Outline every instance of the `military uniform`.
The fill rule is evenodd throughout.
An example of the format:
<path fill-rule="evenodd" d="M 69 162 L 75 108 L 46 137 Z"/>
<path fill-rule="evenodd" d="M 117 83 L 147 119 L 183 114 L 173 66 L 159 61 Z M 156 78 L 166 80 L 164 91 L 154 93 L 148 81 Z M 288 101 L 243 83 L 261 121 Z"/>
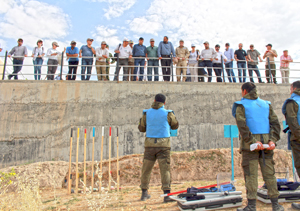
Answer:
<path fill-rule="evenodd" d="M 141 181 L 141 189 L 148 190 L 150 180 L 151 172 L 156 160 L 158 160 L 159 165 L 160 169 L 162 186 L 162 190 L 167 191 L 171 189 L 170 159 L 170 151 L 171 147 L 170 140 L 170 129 L 176 129 L 180 126 L 173 112 L 169 110 L 164 110 L 164 103 L 158 102 L 154 102 L 152 105 L 152 109 L 144 110 L 142 118 L 140 119 L 140 123 L 138 127 L 140 132 L 146 132 L 145 147 L 144 157 L 142 170 Z"/>
<path fill-rule="evenodd" d="M 107 64 L 106 68 L 106 72 L 107 76 L 106 74 L 106 79 L 109 80 L 109 75 L 110 67 L 109 63 L 111 59 L 111 64 L 115 63 L 116 59 L 111 57 L 113 57 L 113 56 L 110 52 L 109 54 L 109 58 L 106 59 L 106 66 Z"/>
<path fill-rule="evenodd" d="M 181 72 L 182 70 L 183 77 L 182 81 L 184 82 L 186 80 L 187 70 L 187 62 L 190 54 L 188 48 L 183 46 L 184 47 L 179 47 L 181 46 L 177 47 L 175 53 L 177 58 L 178 57 L 179 57 L 178 62 L 176 66 L 176 68 L 177 82 L 181 81 Z M 181 58 L 185 58 L 184 60 Z"/>
<path fill-rule="evenodd" d="M 135 80 L 133 78 L 138 76 L 135 75 L 134 77 L 134 58 L 130 58 L 132 59 L 128 59 L 128 64 L 129 68 L 128 66 L 128 72 L 130 75 L 130 77 L 128 77 L 128 82 L 130 78 L 130 82 L 131 81 Z"/>
<path fill-rule="evenodd" d="M 273 150 L 264 150 L 265 160 L 265 166 L 263 163 L 262 151 L 250 151 L 250 145 L 260 141 L 263 144 L 268 144 L 269 140 L 275 143 L 280 139 L 280 126 L 277 115 L 275 113 L 269 101 L 261 100 L 258 96 L 255 88 L 244 96 L 242 100 L 234 103 L 232 111 L 237 123 L 241 139 L 240 148 L 242 155 L 242 165 L 247 193 L 247 200 L 256 200 L 258 183 L 257 179 L 258 175 L 258 162 L 262 172 L 263 178 L 268 188 L 268 194 L 270 198 L 276 200 L 279 195 L 277 188 L 277 181 L 275 175 L 273 155 L 274 155 Z"/>

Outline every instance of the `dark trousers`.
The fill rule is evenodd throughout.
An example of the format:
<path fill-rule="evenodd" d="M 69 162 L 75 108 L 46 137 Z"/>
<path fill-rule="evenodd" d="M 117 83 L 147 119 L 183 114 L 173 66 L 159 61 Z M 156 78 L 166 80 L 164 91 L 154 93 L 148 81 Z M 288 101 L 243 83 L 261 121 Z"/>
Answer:
<path fill-rule="evenodd" d="M 69 61 L 69 70 L 67 78 L 68 76 L 68 80 L 76 80 L 76 77 L 78 65 L 79 62 L 77 61 Z"/>
<path fill-rule="evenodd" d="M 127 81 L 129 79 L 128 68 L 128 60 L 127 58 L 123 58 L 121 59 L 120 57 L 119 62 L 119 69 L 116 68 L 115 71 L 114 81 L 118 81 L 119 73 L 122 66 L 123 66 L 123 81 Z M 136 77 L 135 75 L 134 77 Z"/>
<path fill-rule="evenodd" d="M 58 63 L 58 61 L 54 59 L 48 59 L 48 62 L 47 63 L 48 67 L 47 80 L 54 80 L 54 76 L 56 72 Z"/>
<path fill-rule="evenodd" d="M 213 67 L 216 77 L 217 75 L 217 82 L 222 82 L 222 78 L 221 77 L 222 73 L 222 69 L 220 68 L 222 68 L 222 64 L 220 63 L 213 63 L 213 65 L 214 69 Z"/>
<path fill-rule="evenodd" d="M 152 81 L 152 69 L 154 69 L 154 81 L 159 81 L 158 68 L 159 63 L 158 60 L 151 59 L 149 60 L 148 61 L 147 75 L 148 81 Z"/>
<path fill-rule="evenodd" d="M 211 75 L 212 77 L 212 61 L 208 60 L 204 60 L 202 61 L 201 61 L 199 65 L 200 69 L 200 73 L 202 73 L 199 75 L 203 75 L 207 74 L 207 73 L 204 68 L 205 67 L 207 67 L 208 75 L 209 75 L 208 80 L 208 82 L 211 82 L 212 78 Z M 204 82 L 204 79 L 203 80 Z"/>
<path fill-rule="evenodd" d="M 162 56 L 164 58 L 161 61 L 162 70 L 163 76 L 163 80 L 166 81 L 170 81 L 171 67 L 170 69 L 171 61 L 170 56 Z M 168 59 L 165 58 L 170 58 Z"/>
<path fill-rule="evenodd" d="M 83 57 L 82 61 L 81 66 L 82 64 L 81 69 L 81 80 L 89 80 L 91 76 L 92 67 L 93 63 L 93 59 L 84 59 Z M 85 75 L 85 71 L 87 71 L 87 74 L 85 78 Z"/>
<path fill-rule="evenodd" d="M 229 82 L 232 83 L 232 82 L 236 83 L 236 80 L 234 72 L 232 68 L 233 68 L 233 61 L 230 62 L 225 64 L 225 66 L 228 77 Z"/>
<path fill-rule="evenodd" d="M 271 72 L 271 73 L 273 77 L 273 82 L 276 84 L 277 83 L 276 78 L 276 65 L 274 64 L 270 64 Z M 270 84 L 270 74 L 268 65 L 265 65 L 266 70 L 265 72 L 268 84 L 269 82 Z"/>
<path fill-rule="evenodd" d="M 246 82 L 246 63 L 237 63 L 238 71 L 239 81 L 240 83 L 245 82 Z M 241 77 L 242 75 L 242 71 L 243 73 L 243 77 Z"/>
<path fill-rule="evenodd" d="M 8 77 L 10 80 L 13 76 L 15 80 L 18 80 L 18 72 L 20 72 L 22 68 L 23 62 L 23 60 L 17 59 L 13 59 L 13 66 L 14 64 L 13 68 L 14 70 L 12 74 L 8 75 Z"/>
<path fill-rule="evenodd" d="M 257 65 L 254 65 L 248 64 L 248 69 L 250 80 L 250 82 L 254 83 L 253 76 L 253 71 L 255 72 L 258 78 L 259 83 L 260 83 L 262 82 L 260 73 Z"/>
<path fill-rule="evenodd" d="M 145 60 L 144 58 L 142 59 L 137 59 L 137 57 L 134 61 L 134 74 L 133 81 L 136 81 L 137 74 L 138 68 L 139 65 L 140 67 L 139 81 L 143 81 L 144 71 Z"/>

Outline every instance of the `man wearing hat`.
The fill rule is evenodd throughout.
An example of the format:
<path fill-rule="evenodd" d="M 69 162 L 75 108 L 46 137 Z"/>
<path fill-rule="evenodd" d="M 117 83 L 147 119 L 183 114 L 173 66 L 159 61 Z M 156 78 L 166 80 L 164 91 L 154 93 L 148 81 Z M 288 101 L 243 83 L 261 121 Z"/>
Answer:
<path fill-rule="evenodd" d="M 58 48 L 59 46 L 57 42 L 53 42 L 52 44 L 52 48 L 48 49 L 46 56 L 48 57 L 48 61 L 47 63 L 48 69 L 47 76 L 47 80 L 54 80 L 54 76 L 56 72 L 58 63 L 58 55 L 61 55 L 61 52 L 57 50 L 57 46 Z"/>
<path fill-rule="evenodd" d="M 71 41 L 70 46 L 66 48 L 66 54 L 68 58 L 69 67 L 69 71 L 67 77 L 68 79 L 66 80 L 76 80 L 76 77 L 79 60 L 78 57 L 79 53 L 79 49 L 76 47 L 76 43 L 75 41 Z"/>
<path fill-rule="evenodd" d="M 180 82 L 181 80 L 181 71 L 183 75 L 182 77 L 182 81 L 185 82 L 187 73 L 187 61 L 189 57 L 190 54 L 187 47 L 184 47 L 184 40 L 181 39 L 179 42 L 179 47 L 176 48 L 175 53 L 177 57 L 178 62 L 176 66 L 176 70 L 177 82 Z"/>
<path fill-rule="evenodd" d="M 274 84 L 277 84 L 276 77 L 276 66 L 274 62 L 276 56 L 277 59 L 277 51 L 272 49 L 272 44 L 267 44 L 266 46 L 267 50 L 264 55 L 262 59 L 269 58 L 270 63 L 271 75 L 273 76 L 273 80 Z M 267 82 L 269 83 L 271 82 L 270 77 L 271 77 L 270 75 L 268 59 L 266 59 L 265 69 L 266 79 L 267 77 Z"/>
<path fill-rule="evenodd" d="M 11 51 L 8 53 L 8 57 L 14 56 L 13 59 L 13 68 L 14 70 L 12 74 L 8 75 L 8 77 L 9 81 L 13 76 L 15 80 L 18 80 L 18 72 L 20 72 L 21 71 L 24 59 L 25 56 L 26 58 L 28 54 L 27 49 L 25 46 L 22 46 L 23 42 L 23 40 L 24 39 L 20 38 L 18 40 L 18 46 L 13 47 Z"/>
<path fill-rule="evenodd" d="M 220 46 L 219 44 L 215 45 L 216 55 L 216 56 L 213 61 L 213 67 L 215 74 L 217 77 L 217 82 L 222 82 L 222 67 L 221 56 L 222 56 L 225 63 L 227 61 L 227 59 L 223 52 L 219 51 L 220 50 Z"/>
<path fill-rule="evenodd" d="M 149 185 L 151 174 L 152 169 L 157 159 L 158 161 L 160 170 L 162 185 L 162 189 L 165 193 L 163 194 L 170 193 L 171 188 L 170 155 L 171 146 L 170 139 L 170 129 L 178 129 L 179 125 L 174 113 L 172 110 L 166 110 L 165 107 L 166 97 L 162 94 L 157 94 L 151 108 L 143 111 L 143 115 L 140 121 L 138 128 L 140 132 L 146 132 L 144 157 L 142 169 L 141 180 L 141 185 L 142 193 L 141 200 L 144 201 L 150 198 L 150 196 L 148 193 Z M 173 201 L 167 195 L 164 199 L 164 202 L 168 202 Z"/>
<path fill-rule="evenodd" d="M 138 67 L 139 65 L 140 72 L 139 77 L 139 81 L 143 81 L 144 72 L 145 60 L 145 59 L 147 52 L 146 46 L 143 45 L 144 39 L 145 38 L 141 37 L 139 39 L 139 43 L 134 45 L 133 49 L 132 50 L 132 54 L 135 59 L 134 60 L 134 76 L 133 81 L 136 81 L 137 77 Z"/>
<path fill-rule="evenodd" d="M 92 46 L 93 39 L 89 38 L 87 40 L 87 45 L 83 45 L 80 49 L 79 53 L 79 57 L 82 58 L 81 67 L 81 80 L 89 80 L 91 76 L 92 67 L 93 63 L 93 57 L 96 53 L 95 49 Z M 85 75 L 85 71 L 87 70 L 87 75 Z"/>
<path fill-rule="evenodd" d="M 206 78 L 209 74 L 208 82 L 211 82 L 212 78 L 212 62 L 215 57 L 216 57 L 216 53 L 214 49 L 209 47 L 209 42 L 207 41 L 204 42 L 205 49 L 202 50 L 200 56 L 202 61 L 201 61 L 199 65 L 201 73 L 201 75 L 206 76 Z M 202 77 L 200 77 L 200 81 L 203 82 L 204 82 L 204 78 Z M 208 75 L 204 68 L 205 67 L 207 67 Z"/>
<path fill-rule="evenodd" d="M 119 46 L 115 49 L 115 53 L 119 54 L 119 69 L 116 68 L 115 72 L 114 81 L 118 81 L 119 73 L 122 66 L 123 66 L 123 81 L 128 81 L 128 60 L 132 58 L 132 50 L 130 46 L 128 44 L 129 41 L 126 37 L 123 41 L 123 44 L 119 44 Z"/>
<path fill-rule="evenodd" d="M 154 45 L 155 43 L 155 41 L 152 37 L 150 40 L 150 46 L 147 47 L 147 53 L 146 55 L 148 63 L 147 74 L 148 81 L 152 81 L 152 71 L 154 68 L 154 81 L 159 81 L 159 76 L 158 69 L 159 63 L 157 49 L 158 51 L 158 47 Z"/>
<path fill-rule="evenodd" d="M 282 81 L 283 85 L 285 83 L 289 84 L 289 71 L 290 73 L 289 67 L 289 63 L 294 61 L 293 60 L 292 58 L 289 54 L 288 56 L 288 50 L 284 50 L 283 53 L 283 54 L 280 58 L 280 69 L 282 77 Z"/>
<path fill-rule="evenodd" d="M 134 75 L 134 63 L 135 59 L 134 58 L 130 58 L 128 61 L 128 67 L 129 65 L 128 70 L 128 71 L 130 75 L 130 77 L 128 77 L 128 81 L 131 80 L 129 81 L 133 81 L 135 76 Z M 132 50 L 133 48 L 134 42 L 131 40 L 129 42 L 129 46 L 130 46 Z"/>
<path fill-rule="evenodd" d="M 261 63 L 262 61 L 262 60 L 260 56 L 260 53 L 255 49 L 253 44 L 250 44 L 250 50 L 247 51 L 247 55 L 249 60 L 248 61 L 248 69 L 250 80 L 250 82 L 254 83 L 253 76 L 253 70 L 256 73 L 258 80 L 259 83 L 263 83 L 261 78 L 259 70 L 257 64 L 258 66 L 258 58 Z"/>
<path fill-rule="evenodd" d="M 106 59 L 106 79 L 109 80 L 110 65 L 111 64 L 115 63 L 116 59 L 112 57 L 114 56 L 109 52 L 109 54 L 109 58 Z M 106 44 L 106 47 L 108 51 L 109 51 L 109 46 L 110 45 Z"/>
<path fill-rule="evenodd" d="M 109 52 L 107 48 L 106 47 L 106 42 L 104 41 L 101 42 L 101 47 L 97 48 L 96 51 L 96 65 L 97 75 L 98 81 L 103 80 L 107 80 L 105 75 L 106 73 L 106 60 L 109 56 Z"/>

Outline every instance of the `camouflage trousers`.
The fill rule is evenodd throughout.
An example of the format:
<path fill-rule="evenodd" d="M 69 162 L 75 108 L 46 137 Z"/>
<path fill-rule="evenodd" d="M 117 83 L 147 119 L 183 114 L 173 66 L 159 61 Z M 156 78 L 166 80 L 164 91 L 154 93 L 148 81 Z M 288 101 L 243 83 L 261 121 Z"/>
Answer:
<path fill-rule="evenodd" d="M 141 180 L 141 189 L 149 189 L 149 184 L 151 176 L 151 172 L 156 160 L 158 160 L 160 171 L 161 176 L 162 190 L 171 190 L 171 184 L 170 163 L 170 148 L 168 147 L 145 147 L 144 157 L 142 169 Z"/>
<path fill-rule="evenodd" d="M 108 81 L 109 79 L 109 75 L 110 67 L 108 63 L 106 63 L 107 67 L 106 68 L 106 75 L 107 73 L 106 78 Z"/>
<path fill-rule="evenodd" d="M 245 184 L 247 193 L 247 198 L 250 199 L 256 199 L 257 195 L 258 181 L 258 163 L 260 166 L 263 178 L 264 181 L 267 186 L 268 190 L 268 195 L 272 198 L 278 198 L 279 194 L 277 187 L 277 181 L 275 175 L 274 163 L 273 158 L 274 153 L 275 152 L 266 150 L 264 151 L 265 157 L 265 166 L 263 163 L 262 151 L 242 151 L 242 166 L 244 173 Z"/>
<path fill-rule="evenodd" d="M 298 140 L 294 140 L 292 141 L 291 142 L 291 146 L 294 159 L 294 163 L 296 170 L 299 176 L 300 174 L 300 141 Z"/>

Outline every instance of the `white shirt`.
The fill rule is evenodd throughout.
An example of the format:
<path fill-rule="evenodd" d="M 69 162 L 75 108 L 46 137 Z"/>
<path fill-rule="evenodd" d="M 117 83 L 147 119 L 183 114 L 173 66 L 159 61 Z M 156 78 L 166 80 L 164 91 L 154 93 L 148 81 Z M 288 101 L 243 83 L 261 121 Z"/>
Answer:
<path fill-rule="evenodd" d="M 33 50 L 32 54 L 34 55 L 33 60 L 37 60 L 36 59 L 40 54 L 42 56 L 44 53 L 44 47 L 39 47 L 41 48 L 35 47 Z"/>
<path fill-rule="evenodd" d="M 102 49 L 101 47 L 100 47 L 96 49 L 96 55 L 97 61 L 104 62 L 106 62 L 106 58 L 102 57 L 103 55 L 107 55 L 105 56 L 109 57 L 109 52 L 107 48 Z"/>
<path fill-rule="evenodd" d="M 48 57 L 48 59 L 58 60 L 58 59 L 57 55 L 53 56 L 50 55 L 56 53 L 60 55 L 61 55 L 61 52 L 55 49 L 51 48 L 47 50 L 47 54 L 46 54 Z"/>
<path fill-rule="evenodd" d="M 216 61 L 214 58 L 213 63 L 221 63 L 221 54 L 223 56 L 223 60 L 225 60 L 226 59 L 227 61 L 227 57 L 223 54 L 225 53 L 218 51 L 220 52 L 216 52 L 216 54 L 215 58 L 219 59 L 217 60 Z"/>
<path fill-rule="evenodd" d="M 129 58 L 130 55 L 132 55 L 132 50 L 130 46 L 128 44 L 125 48 L 122 44 L 119 49 L 119 47 L 118 46 L 115 50 L 115 51 L 118 50 L 120 51 L 119 56 L 119 58 Z"/>

